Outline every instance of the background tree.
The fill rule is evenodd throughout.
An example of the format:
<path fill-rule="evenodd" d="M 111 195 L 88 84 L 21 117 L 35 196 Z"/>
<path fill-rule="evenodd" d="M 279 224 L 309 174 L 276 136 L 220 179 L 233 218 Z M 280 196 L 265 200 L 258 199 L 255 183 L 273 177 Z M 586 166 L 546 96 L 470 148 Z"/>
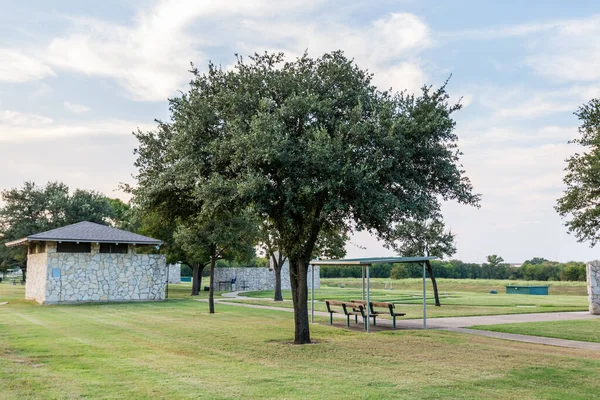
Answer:
<path fill-rule="evenodd" d="M 273 268 L 275 277 L 274 301 L 283 301 L 281 286 L 281 271 L 284 264 L 287 260 L 287 258 L 281 250 L 280 239 L 277 232 L 271 223 L 267 220 L 262 222 L 259 228 L 259 243 Z"/>
<path fill-rule="evenodd" d="M 531 265 L 540 264 L 550 260 L 548 260 L 542 257 L 534 257 L 530 260 L 526 260 L 523 264 L 533 264 Z"/>
<path fill-rule="evenodd" d="M 206 265 L 210 265 L 209 311 L 214 314 L 214 271 L 217 260 L 227 257 L 246 257 L 250 255 L 256 242 L 258 222 L 247 212 L 247 204 L 240 202 L 223 179 L 208 179 L 220 167 L 213 162 L 205 146 L 216 138 L 216 133 L 209 129 L 201 129 L 206 123 L 207 113 L 185 95 L 180 98 L 170 100 L 174 119 L 172 123 L 158 122 L 157 132 L 135 132 L 140 145 L 135 151 L 138 157 L 135 164 L 138 169 L 138 184 L 136 188 L 128 186 L 124 189 L 134 195 L 133 200 L 143 213 L 156 213 L 165 225 L 175 228 L 172 237 L 172 248 L 182 249 L 187 258 L 193 259 L 193 295 L 199 294 L 202 270 Z"/>
<path fill-rule="evenodd" d="M 281 250 L 280 239 L 277 232 L 271 223 L 264 222 L 260 229 L 259 240 L 274 270 L 275 278 L 274 301 L 283 301 L 281 286 L 281 270 L 287 258 Z M 345 245 L 349 237 L 347 233 L 337 228 L 331 227 L 327 227 L 322 230 L 316 243 L 312 258 L 322 257 L 327 258 L 343 258 L 346 254 Z"/>
<path fill-rule="evenodd" d="M 579 242 L 589 241 L 592 248 L 600 238 L 600 99 L 596 98 L 581 106 L 575 113 L 581 122 L 579 129 L 580 137 L 569 142 L 582 146 L 586 150 L 581 153 L 576 153 L 567 160 L 566 175 L 563 180 L 567 188 L 562 197 L 558 199 L 556 210 L 563 219 L 570 217 L 565 223 L 569 233 L 573 233 Z"/>
<path fill-rule="evenodd" d="M 488 255 L 486 259 L 487 259 L 488 264 L 489 264 L 494 267 L 496 267 L 505 261 L 504 260 L 502 257 L 495 254 L 491 255 Z"/>
<path fill-rule="evenodd" d="M 188 254 L 194 254 L 195 259 L 203 260 L 203 265 L 210 265 L 209 313 L 215 313 L 214 302 L 214 292 L 215 284 L 214 277 L 216 262 L 221 259 L 239 259 L 248 260 L 255 255 L 254 249 L 256 234 L 256 221 L 246 214 L 235 215 L 237 214 L 222 215 L 216 219 L 212 213 L 209 218 L 205 219 L 198 215 L 195 219 L 189 219 L 184 223 L 179 224 L 175 239 Z"/>
<path fill-rule="evenodd" d="M 20 246 L 11 248 L 7 248 L 4 244 L 9 241 L 15 240 L 36 233 L 83 221 L 88 221 L 108 225 L 111 219 L 115 217 L 115 213 L 106 196 L 97 192 L 77 189 L 71 194 L 68 186 L 60 182 L 51 182 L 42 187 L 32 182 L 25 182 L 23 188 L 15 188 L 2 191 L 1 195 L 4 205 L 0 210 L 0 262 L 3 268 L 18 267 L 23 270 L 23 280 L 26 280 L 26 265 L 27 253 L 26 248 Z"/>
<path fill-rule="evenodd" d="M 451 231 L 446 231 L 444 223 L 439 213 L 430 218 L 404 221 L 396 225 L 395 229 L 389 238 L 388 247 L 393 249 L 398 254 L 402 256 L 435 256 L 441 258 L 450 257 L 456 253 L 455 236 Z M 427 260 L 426 264 L 428 273 L 432 282 L 434 293 L 435 305 L 440 307 L 440 303 L 436 279 L 431 263 Z M 401 275 L 401 271 L 397 271 L 397 276 Z"/>
<path fill-rule="evenodd" d="M 178 226 L 176 220 L 171 220 L 164 218 L 158 213 L 154 211 L 143 210 L 139 207 L 131 207 L 134 217 L 134 221 L 132 225 L 137 233 L 162 240 L 163 242 L 159 249 L 147 249 L 152 253 L 156 253 L 165 254 L 167 264 L 175 264 L 180 263 L 186 265 L 192 269 L 192 286 L 190 295 L 196 296 L 200 295 L 203 270 L 209 263 L 204 256 L 202 249 L 193 246 L 189 243 L 186 243 L 186 249 L 184 249 L 181 242 L 177 240 L 175 236 Z"/>
<path fill-rule="evenodd" d="M 313 59 L 305 55 L 292 62 L 285 62 L 282 54 L 255 55 L 247 63 L 240 57 L 234 68 L 226 71 L 210 64 L 206 75 L 193 68 L 194 78 L 188 93 L 170 101 L 171 123 L 160 122 L 158 131 L 138 135 L 141 144 L 137 164 L 140 169 L 140 187 L 151 186 L 150 197 L 165 208 L 195 214 L 214 204 L 232 203 L 231 208 L 250 207 L 255 216 L 268 217 L 279 235 L 281 250 L 289 258 L 295 327 L 295 343 L 309 343 L 307 270 L 321 231 L 328 226 L 371 230 L 384 239 L 391 233 L 389 221 L 429 216 L 440 208 L 439 199 L 477 205 L 479 199 L 472 191 L 471 183 L 460 168 L 452 115 L 461 105 L 450 105 L 444 86 L 435 90 L 425 86 L 420 96 L 378 91 L 371 83 L 371 76 L 338 51 Z M 204 197 L 211 193 L 210 202 Z"/>

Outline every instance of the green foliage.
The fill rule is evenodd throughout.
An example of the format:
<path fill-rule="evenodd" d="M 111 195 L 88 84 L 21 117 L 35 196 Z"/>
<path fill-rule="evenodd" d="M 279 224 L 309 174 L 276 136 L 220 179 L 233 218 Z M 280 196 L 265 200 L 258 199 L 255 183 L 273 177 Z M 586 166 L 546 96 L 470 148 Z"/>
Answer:
<path fill-rule="evenodd" d="M 137 162 L 139 189 L 135 191 L 136 201 L 167 216 L 185 219 L 203 214 L 206 221 L 226 210 L 249 209 L 258 219 L 271 221 L 280 238 L 281 251 L 290 259 L 291 282 L 300 317 L 296 321 L 297 332 L 303 332 L 296 342 L 309 342 L 306 306 L 306 280 L 307 266 L 322 230 L 371 229 L 384 238 L 391 233 L 391 222 L 432 215 L 440 206 L 440 199 L 478 205 L 478 198 L 460 166 L 452 114 L 462 106 L 449 104 L 445 86 L 438 89 L 424 87 L 420 96 L 378 91 L 371 83 L 371 76 L 338 51 L 313 59 L 306 55 L 286 63 L 283 54 L 254 55 L 247 63 L 240 57 L 233 69 L 225 70 L 210 64 L 206 75 L 193 68 L 194 77 L 189 92 L 170 100 L 171 122 L 160 122 L 156 132 L 136 134 L 140 143 Z"/>
<path fill-rule="evenodd" d="M 393 279 L 404 279 L 409 277 L 409 274 L 405 266 L 401 264 L 400 264 L 393 266 L 390 273 L 390 278 Z"/>
<path fill-rule="evenodd" d="M 546 261 L 550 261 L 546 259 L 541 257 L 534 257 L 530 260 L 527 260 L 523 263 L 526 264 L 533 264 L 533 265 L 537 264 L 541 264 Z"/>
<path fill-rule="evenodd" d="M 4 205 L 0 210 L 0 268 L 5 269 L 17 266 L 25 268 L 26 250 L 22 247 L 8 248 L 3 243 L 37 233 L 83 221 L 88 221 L 107 225 L 116 217 L 116 213 L 108 198 L 99 192 L 77 189 L 71 194 L 68 186 L 60 182 L 49 182 L 44 187 L 37 186 L 32 182 L 25 182 L 23 188 L 15 188 L 2 191 L 1 195 Z"/>
<path fill-rule="evenodd" d="M 495 254 L 487 256 L 487 260 L 489 264 L 495 267 L 499 265 L 504 262 L 504 259 L 502 257 Z"/>
<path fill-rule="evenodd" d="M 589 241 L 591 246 L 595 245 L 600 238 L 600 97 L 590 101 L 579 108 L 575 113 L 581 122 L 579 129 L 580 137 L 571 142 L 585 148 L 584 152 L 575 154 L 566 160 L 568 164 L 566 168 L 567 173 L 563 180 L 567 188 L 562 197 L 558 199 L 556 209 L 560 216 L 564 218 L 571 217 L 565 223 L 569 233 L 573 233 L 579 242 Z"/>
<path fill-rule="evenodd" d="M 455 236 L 451 231 L 445 231 L 445 226 L 440 215 L 436 214 L 430 218 L 403 221 L 396 226 L 394 231 L 388 239 L 390 242 L 386 245 L 393 249 L 401 256 L 436 256 L 440 258 L 450 257 L 456 253 L 456 246 L 454 242 Z"/>
<path fill-rule="evenodd" d="M 535 281 L 586 281 L 586 272 L 584 263 L 572 261 L 564 264 L 556 262 L 528 263 L 524 264 L 520 267 L 513 267 L 507 264 L 500 264 L 496 265 L 485 263 L 481 265 L 473 263 L 465 263 L 459 260 L 453 260 L 445 261 L 435 260 L 431 262 L 434 274 L 438 278 L 467 279 L 483 279 L 494 280 L 503 279 Z M 371 277 L 399 279 L 422 277 L 423 271 L 421 264 L 382 264 L 371 267 Z M 322 278 L 361 278 L 361 267 L 351 267 L 321 266 L 321 274 Z"/>

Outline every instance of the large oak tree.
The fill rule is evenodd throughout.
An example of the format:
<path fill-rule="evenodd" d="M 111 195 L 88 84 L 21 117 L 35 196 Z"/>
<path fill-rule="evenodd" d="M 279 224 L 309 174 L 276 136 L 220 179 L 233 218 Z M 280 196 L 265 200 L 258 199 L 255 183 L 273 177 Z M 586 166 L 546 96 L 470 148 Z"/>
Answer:
<path fill-rule="evenodd" d="M 378 90 L 371 82 L 372 76 L 339 51 L 314 59 L 305 54 L 294 61 L 285 62 L 282 54 L 255 55 L 247 61 L 239 57 L 234 69 L 226 70 L 210 64 L 206 73 L 193 69 L 194 78 L 188 92 L 170 101 L 171 121 L 160 123 L 158 131 L 139 135 L 141 145 L 137 164 L 140 169 L 140 186 L 152 187 L 152 197 L 163 205 L 163 209 L 199 211 L 215 202 L 226 204 L 232 209 L 248 208 L 261 219 L 267 217 L 278 233 L 281 250 L 289 259 L 295 323 L 295 344 L 309 343 L 307 269 L 321 231 L 328 226 L 370 230 L 384 239 L 391 233 L 392 223 L 409 218 L 427 217 L 438 210 L 441 199 L 477 205 L 478 199 L 460 166 L 452 113 L 460 109 L 460 105 L 450 103 L 444 86 L 436 90 L 425 86 L 419 96 Z"/>

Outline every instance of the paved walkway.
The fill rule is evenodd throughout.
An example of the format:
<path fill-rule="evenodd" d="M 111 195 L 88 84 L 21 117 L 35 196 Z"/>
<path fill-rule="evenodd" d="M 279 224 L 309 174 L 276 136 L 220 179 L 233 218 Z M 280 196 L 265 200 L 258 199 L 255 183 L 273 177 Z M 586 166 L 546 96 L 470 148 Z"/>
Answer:
<path fill-rule="evenodd" d="M 585 342 L 536 336 L 476 330 L 467 328 L 476 325 L 491 325 L 528 322 L 562 321 L 569 320 L 600 319 L 600 315 L 592 315 L 587 312 L 556 312 L 552 313 L 537 313 L 459 317 L 432 318 L 427 320 L 427 328 L 482 336 L 500 339 L 555 346 L 600 351 L 600 343 Z M 239 292 L 222 294 L 226 299 L 216 299 L 219 303 L 227 305 L 286 312 L 293 312 L 293 308 L 288 308 L 272 306 L 228 302 L 227 300 L 236 299 L 251 299 L 240 295 Z M 423 329 L 423 319 L 404 319 L 396 325 L 402 330 Z M 378 321 L 378 326 L 392 326 L 392 320 L 382 319 Z M 325 317 L 329 318 L 329 312 L 314 311 L 315 316 Z M 334 315 L 335 319 L 346 319 L 346 315 Z M 198 301 L 207 302 L 203 299 Z"/>
<path fill-rule="evenodd" d="M 600 343 L 588 342 L 544 337 L 498 332 L 476 330 L 465 328 L 449 328 L 448 331 L 471 334 L 488 337 L 507 340 L 555 346 L 561 347 L 600 351 Z"/>

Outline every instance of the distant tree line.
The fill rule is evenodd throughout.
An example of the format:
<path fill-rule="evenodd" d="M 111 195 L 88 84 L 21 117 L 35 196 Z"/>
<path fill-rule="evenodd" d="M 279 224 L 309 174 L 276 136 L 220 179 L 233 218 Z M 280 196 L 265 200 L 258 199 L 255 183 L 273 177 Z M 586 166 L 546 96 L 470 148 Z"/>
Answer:
<path fill-rule="evenodd" d="M 436 260 L 431 262 L 434 273 L 437 278 L 466 279 L 499 279 L 522 280 L 553 281 L 586 281 L 586 270 L 585 263 L 573 261 L 562 263 L 547 260 L 543 258 L 536 257 L 531 260 L 527 260 L 521 267 L 515 267 L 505 263 L 486 263 L 482 264 L 468 263 L 459 260 L 441 261 Z M 416 278 L 422 277 L 423 271 L 423 264 L 381 264 L 370 267 L 370 276 L 374 278 L 389 278 L 393 279 Z M 359 278 L 363 275 L 360 266 L 347 267 L 343 266 L 321 266 L 321 278 Z"/>

